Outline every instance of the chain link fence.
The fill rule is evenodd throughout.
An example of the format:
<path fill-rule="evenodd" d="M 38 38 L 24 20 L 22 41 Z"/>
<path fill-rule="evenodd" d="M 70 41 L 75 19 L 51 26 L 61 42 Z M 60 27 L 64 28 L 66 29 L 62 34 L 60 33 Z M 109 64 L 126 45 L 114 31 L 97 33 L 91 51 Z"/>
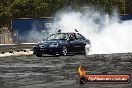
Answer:
<path fill-rule="evenodd" d="M 12 38 L 12 33 L 3 33 L 1 34 L 0 35 L 0 44 L 9 44 L 13 43 Z"/>

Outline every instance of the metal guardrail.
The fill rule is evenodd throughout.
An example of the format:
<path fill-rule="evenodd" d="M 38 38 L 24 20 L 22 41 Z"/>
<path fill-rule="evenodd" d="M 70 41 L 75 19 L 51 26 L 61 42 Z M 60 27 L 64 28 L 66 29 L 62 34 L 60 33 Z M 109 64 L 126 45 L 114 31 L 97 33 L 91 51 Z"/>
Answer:
<path fill-rule="evenodd" d="M 25 51 L 26 53 L 26 49 L 28 49 L 32 50 L 34 45 L 36 44 L 13 44 L 15 45 L 11 44 L 13 45 L 0 45 L 0 53 L 2 53 L 2 54 L 6 52 L 14 53 L 12 52 L 17 51 L 19 52 L 20 51 Z"/>

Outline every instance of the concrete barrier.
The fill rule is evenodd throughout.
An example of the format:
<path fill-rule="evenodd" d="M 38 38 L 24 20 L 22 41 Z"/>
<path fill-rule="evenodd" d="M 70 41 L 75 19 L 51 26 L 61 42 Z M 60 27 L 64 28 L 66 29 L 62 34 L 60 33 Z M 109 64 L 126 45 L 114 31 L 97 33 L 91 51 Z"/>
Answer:
<path fill-rule="evenodd" d="M 27 55 L 32 55 L 33 53 L 33 45 L 34 47 L 35 43 L 30 43 L 28 44 L 20 44 L 6 45 L 0 45 L 0 57 L 12 56 L 16 56 Z"/>
<path fill-rule="evenodd" d="M 28 55 L 32 55 L 33 53 L 33 51 L 31 50 L 22 50 L 20 51 L 15 51 L 9 52 L 11 51 L 2 53 L 1 52 L 0 57 L 2 57 L 13 56 L 17 56 Z"/>

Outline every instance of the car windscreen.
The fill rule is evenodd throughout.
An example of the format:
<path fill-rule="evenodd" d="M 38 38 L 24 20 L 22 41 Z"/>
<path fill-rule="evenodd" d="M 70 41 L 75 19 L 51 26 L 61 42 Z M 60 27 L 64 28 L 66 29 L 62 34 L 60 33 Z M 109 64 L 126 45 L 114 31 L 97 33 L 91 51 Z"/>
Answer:
<path fill-rule="evenodd" d="M 68 34 L 52 34 L 52 35 L 46 38 L 45 40 L 64 40 L 68 39 Z"/>

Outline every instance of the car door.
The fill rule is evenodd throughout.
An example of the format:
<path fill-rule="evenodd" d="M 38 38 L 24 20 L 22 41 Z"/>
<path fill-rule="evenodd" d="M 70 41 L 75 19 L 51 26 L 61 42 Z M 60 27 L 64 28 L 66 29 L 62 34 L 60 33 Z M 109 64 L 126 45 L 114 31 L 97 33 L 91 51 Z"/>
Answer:
<path fill-rule="evenodd" d="M 77 45 L 78 41 L 76 38 L 75 32 L 74 34 L 71 34 L 75 36 L 73 38 L 69 37 L 69 51 L 72 52 L 76 52 L 78 49 L 78 43 Z"/>
<path fill-rule="evenodd" d="M 77 32 L 76 37 L 77 41 L 78 51 L 83 51 L 85 49 L 86 41 L 85 37 L 78 33 Z"/>

